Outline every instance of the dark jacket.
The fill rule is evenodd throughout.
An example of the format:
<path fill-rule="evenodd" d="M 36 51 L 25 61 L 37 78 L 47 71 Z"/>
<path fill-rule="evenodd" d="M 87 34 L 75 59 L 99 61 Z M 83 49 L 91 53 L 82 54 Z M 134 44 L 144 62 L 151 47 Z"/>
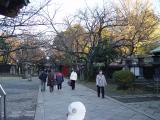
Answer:
<path fill-rule="evenodd" d="M 40 75 L 39 78 L 41 80 L 44 82 L 46 82 L 47 74 L 47 73 L 43 71 Z"/>
<path fill-rule="evenodd" d="M 49 72 L 48 77 L 47 87 L 48 86 L 52 86 L 56 85 L 55 77 L 55 73 L 51 72 Z"/>

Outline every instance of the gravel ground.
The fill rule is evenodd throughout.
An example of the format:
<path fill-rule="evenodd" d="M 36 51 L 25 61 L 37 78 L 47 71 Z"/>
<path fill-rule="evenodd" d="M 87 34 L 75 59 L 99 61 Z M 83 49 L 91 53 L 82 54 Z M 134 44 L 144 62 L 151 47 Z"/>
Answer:
<path fill-rule="evenodd" d="M 5 90 L 7 94 L 6 104 L 7 106 L 6 110 L 7 112 L 7 120 L 34 120 L 35 111 L 37 100 L 38 93 L 39 87 L 39 80 L 35 77 L 31 80 L 33 81 L 28 81 L 27 79 L 23 79 L 19 77 L 0 77 L 0 82 L 3 87 Z"/>

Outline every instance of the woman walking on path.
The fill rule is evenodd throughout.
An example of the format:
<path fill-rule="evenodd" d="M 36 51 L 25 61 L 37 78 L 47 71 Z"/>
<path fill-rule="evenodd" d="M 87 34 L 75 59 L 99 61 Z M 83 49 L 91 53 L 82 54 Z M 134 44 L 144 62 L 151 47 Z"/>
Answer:
<path fill-rule="evenodd" d="M 73 90 L 75 89 L 75 82 L 77 79 L 77 74 L 73 68 L 70 76 L 72 91 Z"/>
<path fill-rule="evenodd" d="M 58 90 L 62 89 L 62 83 L 64 80 L 64 78 L 61 72 L 57 72 L 56 74 L 56 78 L 57 86 Z"/>
<path fill-rule="evenodd" d="M 98 97 L 100 97 L 100 93 L 102 93 L 102 98 L 104 98 L 104 93 L 105 95 L 104 88 L 107 84 L 105 77 L 102 72 L 102 70 L 100 70 L 98 76 L 97 74 L 96 79 L 97 93 Z"/>
<path fill-rule="evenodd" d="M 55 74 L 54 69 L 52 69 L 48 71 L 48 79 L 47 86 L 49 86 L 50 92 L 53 92 L 54 88 L 54 86 L 56 83 Z"/>

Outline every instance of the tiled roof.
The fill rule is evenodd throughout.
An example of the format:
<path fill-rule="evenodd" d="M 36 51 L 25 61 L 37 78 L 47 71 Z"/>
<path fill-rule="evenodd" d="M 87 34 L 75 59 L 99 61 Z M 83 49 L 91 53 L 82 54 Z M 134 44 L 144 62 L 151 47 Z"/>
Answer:
<path fill-rule="evenodd" d="M 151 49 L 151 53 L 155 53 L 160 52 L 160 46 L 156 48 L 152 50 Z"/>

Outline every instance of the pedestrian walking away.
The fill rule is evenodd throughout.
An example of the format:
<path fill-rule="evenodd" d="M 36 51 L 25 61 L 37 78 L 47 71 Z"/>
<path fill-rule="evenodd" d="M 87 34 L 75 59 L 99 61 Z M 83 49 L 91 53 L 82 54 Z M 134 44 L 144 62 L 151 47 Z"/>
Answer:
<path fill-rule="evenodd" d="M 100 70 L 98 76 L 97 74 L 96 79 L 97 93 L 98 97 L 100 97 L 100 92 L 102 94 L 102 98 L 104 98 L 105 93 L 104 89 L 107 84 L 105 76 L 103 74 L 102 70 Z"/>
<path fill-rule="evenodd" d="M 73 68 L 70 76 L 72 91 L 73 90 L 75 89 L 75 82 L 77 79 L 77 74 Z"/>
<path fill-rule="evenodd" d="M 52 69 L 48 71 L 48 77 L 47 86 L 49 86 L 50 93 L 51 91 L 52 93 L 54 89 L 54 85 L 56 85 L 56 80 L 55 71 L 56 70 Z"/>
<path fill-rule="evenodd" d="M 46 82 L 47 76 L 47 72 L 48 71 L 44 70 L 40 73 L 39 78 L 41 81 L 41 91 L 45 91 Z"/>
<path fill-rule="evenodd" d="M 58 90 L 62 89 L 62 83 L 64 82 L 64 78 L 62 73 L 61 72 L 57 72 L 56 74 L 56 78 L 57 86 Z"/>

